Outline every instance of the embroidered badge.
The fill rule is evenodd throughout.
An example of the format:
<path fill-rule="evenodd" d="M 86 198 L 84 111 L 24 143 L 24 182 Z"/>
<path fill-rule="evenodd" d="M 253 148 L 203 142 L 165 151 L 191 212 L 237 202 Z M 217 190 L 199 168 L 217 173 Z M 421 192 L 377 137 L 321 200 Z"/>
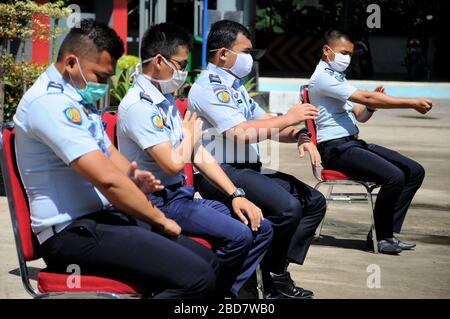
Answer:
<path fill-rule="evenodd" d="M 220 102 L 227 103 L 230 101 L 230 94 L 226 86 L 222 85 L 217 85 L 213 86 L 213 91 L 216 96 Z"/>
<path fill-rule="evenodd" d="M 63 110 L 64 114 L 69 121 L 70 122 L 79 125 L 81 125 L 82 121 L 82 118 L 80 113 L 78 109 L 74 107 L 70 107 Z"/>
<path fill-rule="evenodd" d="M 228 91 L 221 91 L 216 94 L 216 95 L 219 101 L 224 103 L 228 103 L 230 100 L 230 93 L 229 95 Z"/>
<path fill-rule="evenodd" d="M 160 130 L 162 130 L 164 125 L 163 120 L 162 120 L 160 115 L 153 115 L 151 118 L 152 123 L 154 127 Z"/>

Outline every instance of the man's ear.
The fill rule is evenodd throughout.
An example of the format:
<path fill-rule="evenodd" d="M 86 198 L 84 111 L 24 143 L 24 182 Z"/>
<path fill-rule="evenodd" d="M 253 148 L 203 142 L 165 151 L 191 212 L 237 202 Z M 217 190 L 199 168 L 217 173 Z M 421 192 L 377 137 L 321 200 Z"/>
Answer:
<path fill-rule="evenodd" d="M 219 58 L 221 61 L 225 62 L 227 58 L 228 49 L 227 51 L 225 48 L 221 48 L 218 52 Z"/>
<path fill-rule="evenodd" d="M 159 71 L 160 71 L 164 62 L 162 57 L 161 54 L 157 54 L 153 60 L 152 61 L 154 64 L 155 68 Z"/>
<path fill-rule="evenodd" d="M 64 57 L 64 65 L 66 69 L 71 71 L 76 67 L 77 61 L 77 60 L 74 54 L 69 54 Z"/>

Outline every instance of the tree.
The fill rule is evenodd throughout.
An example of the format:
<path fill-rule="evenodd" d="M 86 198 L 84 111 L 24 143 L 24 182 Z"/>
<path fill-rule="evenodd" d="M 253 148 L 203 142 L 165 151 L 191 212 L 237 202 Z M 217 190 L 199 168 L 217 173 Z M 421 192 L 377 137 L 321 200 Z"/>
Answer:
<path fill-rule="evenodd" d="M 14 69 L 13 65 L 23 59 L 25 43 L 26 40 L 39 41 L 53 39 L 57 37 L 61 30 L 56 27 L 52 29 L 49 23 L 42 22 L 52 17 L 56 20 L 71 14 L 72 10 L 64 6 L 64 1 L 59 1 L 52 3 L 38 4 L 32 1 L 17 1 L 12 3 L 0 3 L 0 122 L 3 122 L 4 118 L 5 90 L 5 76 Z M 15 57 L 10 52 L 11 43 L 14 39 L 20 41 L 18 52 Z M 30 82 L 26 73 L 22 75 L 24 80 L 23 84 L 25 90 L 25 84 Z M 25 63 L 22 60 L 21 64 Z"/>

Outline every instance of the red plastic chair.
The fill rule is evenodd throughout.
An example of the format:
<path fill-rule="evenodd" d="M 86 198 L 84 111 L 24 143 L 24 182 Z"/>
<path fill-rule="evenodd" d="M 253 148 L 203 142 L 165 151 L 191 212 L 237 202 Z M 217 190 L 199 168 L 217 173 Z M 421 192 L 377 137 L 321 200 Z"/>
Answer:
<path fill-rule="evenodd" d="M 117 298 L 139 297 L 142 290 L 137 283 L 126 282 L 104 277 L 85 275 L 79 275 L 80 283 L 79 287 L 69 288 L 67 282 L 72 278 L 73 273 L 55 273 L 45 269 L 39 271 L 37 281 L 37 289 L 31 286 L 27 262 L 41 258 L 39 244 L 34 234 L 31 229 L 30 223 L 29 206 L 25 191 L 21 181 L 16 162 L 15 148 L 14 144 L 15 140 L 15 131 L 13 123 L 4 123 L 0 135 L 0 159 L 3 179 L 7 195 L 13 230 L 19 262 L 19 266 L 22 282 L 26 291 L 33 297 L 38 298 L 54 297 L 58 296 L 78 298 L 84 297 Z"/>
<path fill-rule="evenodd" d="M 374 251 L 377 255 L 378 249 L 374 219 L 373 191 L 380 186 L 371 181 L 367 181 L 364 177 L 358 176 L 348 175 L 338 171 L 326 169 L 321 169 L 320 175 L 316 166 L 312 165 L 312 171 L 314 176 L 318 182 L 314 188 L 318 190 L 323 185 L 328 185 L 328 190 L 326 196 L 327 201 L 344 201 L 348 202 L 357 201 L 367 201 L 371 222 L 371 226 Z M 333 187 L 337 185 L 359 185 L 364 187 L 365 191 L 364 193 L 333 193 Z M 311 140 L 317 147 L 317 141 L 316 126 L 314 120 L 307 120 L 305 124 L 312 135 Z M 304 103 L 309 103 L 308 88 L 307 84 L 300 87 L 300 100 Z M 320 238 L 320 236 L 325 218 L 325 215 L 320 226 L 317 238 Z"/>
<path fill-rule="evenodd" d="M 107 134 L 111 142 L 117 147 L 118 143 L 117 139 L 116 128 L 118 116 L 117 112 L 111 111 L 113 112 L 105 112 L 103 115 L 103 120 L 105 131 Z"/>
<path fill-rule="evenodd" d="M 194 184 L 194 180 L 193 167 L 192 163 L 186 163 L 185 165 L 184 172 L 186 177 L 186 181 L 188 185 L 192 185 Z M 183 99 L 176 99 L 176 106 L 178 109 L 183 119 L 188 107 L 188 100 L 189 99 L 185 98 Z"/>

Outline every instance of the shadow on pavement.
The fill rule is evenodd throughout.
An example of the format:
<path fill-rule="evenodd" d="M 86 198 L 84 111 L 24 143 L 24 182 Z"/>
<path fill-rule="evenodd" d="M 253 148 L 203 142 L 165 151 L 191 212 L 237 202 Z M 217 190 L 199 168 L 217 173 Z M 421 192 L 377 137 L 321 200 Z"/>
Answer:
<path fill-rule="evenodd" d="M 364 240 L 352 239 L 348 239 L 336 238 L 332 236 L 325 235 L 321 235 L 319 239 L 314 239 L 312 245 L 337 247 L 347 249 L 352 249 L 369 252 L 371 252 L 366 249 L 366 241 Z"/>
<path fill-rule="evenodd" d="M 32 280 L 37 281 L 38 275 L 38 273 L 43 269 L 39 268 L 30 266 L 28 266 L 28 275 L 31 281 Z M 20 277 L 20 269 L 18 268 L 11 270 L 7 273 Z"/>

